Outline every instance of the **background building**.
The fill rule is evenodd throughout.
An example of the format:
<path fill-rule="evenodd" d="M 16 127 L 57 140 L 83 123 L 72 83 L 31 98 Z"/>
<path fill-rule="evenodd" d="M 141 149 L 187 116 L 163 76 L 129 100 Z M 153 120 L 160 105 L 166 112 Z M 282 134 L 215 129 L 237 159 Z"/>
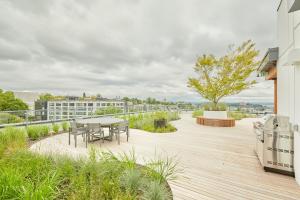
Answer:
<path fill-rule="evenodd" d="M 124 110 L 124 102 L 120 100 L 107 100 L 109 99 L 103 100 L 70 100 L 66 99 L 68 100 L 59 100 L 47 101 L 47 119 L 50 120 L 70 119 L 71 118 L 84 117 L 92 115 L 98 110 L 113 107 L 120 108 L 118 109 Z"/>

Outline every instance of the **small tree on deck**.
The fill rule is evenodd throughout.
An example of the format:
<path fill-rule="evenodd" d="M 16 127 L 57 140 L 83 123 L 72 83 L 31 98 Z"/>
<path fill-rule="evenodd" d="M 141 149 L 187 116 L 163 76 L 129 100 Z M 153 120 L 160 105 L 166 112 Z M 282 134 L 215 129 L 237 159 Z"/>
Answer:
<path fill-rule="evenodd" d="M 239 47 L 235 49 L 231 49 L 228 54 L 222 57 L 218 58 L 212 55 L 204 55 L 198 58 L 194 67 L 195 71 L 199 76 L 198 78 L 189 78 L 188 82 L 188 86 L 192 88 L 200 94 L 204 98 L 212 102 L 214 108 L 217 108 L 217 105 L 222 98 L 240 93 L 242 91 L 249 88 L 256 83 L 254 80 L 249 80 L 250 75 L 257 69 L 258 63 L 256 60 L 259 52 L 255 48 L 255 44 L 250 40 L 248 40 Z"/>

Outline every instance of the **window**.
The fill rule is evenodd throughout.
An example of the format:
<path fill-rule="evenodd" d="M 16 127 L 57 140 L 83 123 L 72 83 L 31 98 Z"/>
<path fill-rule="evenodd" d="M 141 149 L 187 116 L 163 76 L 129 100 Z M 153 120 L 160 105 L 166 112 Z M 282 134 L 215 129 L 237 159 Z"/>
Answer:
<path fill-rule="evenodd" d="M 64 104 L 62 105 L 67 107 L 68 105 L 68 103 L 62 103 Z"/>
<path fill-rule="evenodd" d="M 105 107 L 106 105 L 106 103 L 102 103 L 101 106 Z"/>
<path fill-rule="evenodd" d="M 93 106 L 93 103 L 88 103 L 88 106 L 91 107 Z"/>
<path fill-rule="evenodd" d="M 56 103 L 56 106 L 61 106 L 61 103 Z"/>
<path fill-rule="evenodd" d="M 69 106 L 74 106 L 76 104 L 73 103 L 69 103 Z"/>

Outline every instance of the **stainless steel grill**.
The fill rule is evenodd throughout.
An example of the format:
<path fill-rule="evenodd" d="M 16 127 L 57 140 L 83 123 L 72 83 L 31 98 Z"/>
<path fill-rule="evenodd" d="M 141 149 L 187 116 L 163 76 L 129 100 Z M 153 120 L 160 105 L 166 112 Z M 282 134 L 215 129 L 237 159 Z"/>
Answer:
<path fill-rule="evenodd" d="M 265 117 L 261 120 L 254 123 L 254 132 L 256 136 L 256 152 L 259 159 L 262 165 L 266 171 L 274 171 L 291 174 L 292 175 L 294 171 L 293 161 L 294 153 L 294 146 L 293 148 L 294 140 L 293 133 L 291 130 L 288 117 L 276 115 L 270 115 Z"/>

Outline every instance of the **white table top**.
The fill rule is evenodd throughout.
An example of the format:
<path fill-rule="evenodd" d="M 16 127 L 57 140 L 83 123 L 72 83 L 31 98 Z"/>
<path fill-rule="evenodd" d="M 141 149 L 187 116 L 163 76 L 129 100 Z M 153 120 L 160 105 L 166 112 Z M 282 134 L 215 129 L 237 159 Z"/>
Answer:
<path fill-rule="evenodd" d="M 124 120 L 122 119 L 111 117 L 99 117 L 97 118 L 81 119 L 75 119 L 76 123 L 81 124 L 97 124 L 106 125 L 106 126 L 119 123 L 124 122 Z"/>

